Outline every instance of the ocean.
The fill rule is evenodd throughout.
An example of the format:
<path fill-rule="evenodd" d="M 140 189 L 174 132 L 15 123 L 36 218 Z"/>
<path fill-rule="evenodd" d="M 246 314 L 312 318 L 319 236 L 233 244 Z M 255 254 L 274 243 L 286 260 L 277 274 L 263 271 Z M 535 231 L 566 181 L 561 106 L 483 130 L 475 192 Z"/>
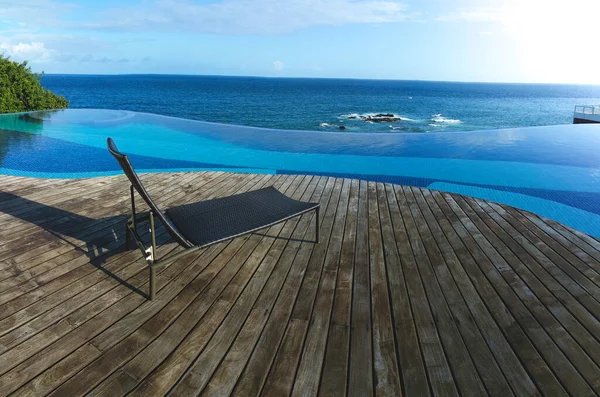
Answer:
<path fill-rule="evenodd" d="M 339 79 L 236 77 L 220 76 L 154 75 L 49 75 L 41 77 L 43 86 L 69 99 L 71 108 L 90 108 L 127 110 L 222 123 L 282 129 L 360 132 L 434 132 L 489 129 L 564 124 L 572 123 L 574 105 L 600 104 L 600 86 L 531 84 L 473 83 L 416 81 Z"/>

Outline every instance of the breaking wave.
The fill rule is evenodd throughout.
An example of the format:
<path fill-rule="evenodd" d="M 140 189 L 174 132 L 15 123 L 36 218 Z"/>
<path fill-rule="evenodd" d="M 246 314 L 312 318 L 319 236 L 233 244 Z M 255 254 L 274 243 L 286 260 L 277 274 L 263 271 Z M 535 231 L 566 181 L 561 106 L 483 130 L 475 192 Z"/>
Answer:
<path fill-rule="evenodd" d="M 431 115 L 431 121 L 433 121 L 437 123 L 441 123 L 456 124 L 463 122 L 462 121 L 458 119 L 453 119 L 442 117 L 442 115 L 440 114 L 435 114 Z"/>

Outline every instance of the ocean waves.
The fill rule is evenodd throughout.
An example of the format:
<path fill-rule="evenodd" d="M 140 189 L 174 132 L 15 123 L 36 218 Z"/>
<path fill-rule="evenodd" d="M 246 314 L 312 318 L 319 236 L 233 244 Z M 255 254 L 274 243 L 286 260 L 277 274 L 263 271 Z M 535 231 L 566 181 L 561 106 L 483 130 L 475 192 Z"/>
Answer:
<path fill-rule="evenodd" d="M 440 114 L 433 114 L 431 117 L 431 121 L 435 122 L 436 123 L 440 123 L 457 124 L 462 123 L 462 121 L 458 119 L 453 119 L 444 117 Z"/>
<path fill-rule="evenodd" d="M 343 125 L 346 132 L 441 132 L 522 127 L 526 126 L 572 124 L 573 106 L 588 103 L 600 103 L 600 86 L 570 85 L 536 85 L 364 80 L 330 79 L 261 78 L 249 77 L 154 75 L 43 75 L 42 80 L 44 87 L 68 98 L 72 108 L 114 109 L 153 113 L 212 122 L 291 130 L 339 131 Z M 378 121 L 377 114 L 390 115 L 395 121 Z"/>
<path fill-rule="evenodd" d="M 346 130 L 350 132 L 432 132 L 446 130 L 457 130 L 464 126 L 463 121 L 441 113 L 434 113 L 427 116 L 407 114 L 409 112 L 399 112 L 381 111 L 383 112 L 346 113 L 336 116 L 330 120 L 319 122 L 319 128 L 327 130 Z"/>

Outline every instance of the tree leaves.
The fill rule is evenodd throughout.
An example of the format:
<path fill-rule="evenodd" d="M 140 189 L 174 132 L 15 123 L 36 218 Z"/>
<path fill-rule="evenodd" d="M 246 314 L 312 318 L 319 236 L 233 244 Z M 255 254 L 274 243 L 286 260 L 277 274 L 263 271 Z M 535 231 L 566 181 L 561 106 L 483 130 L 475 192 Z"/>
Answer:
<path fill-rule="evenodd" d="M 69 101 L 62 96 L 59 96 L 46 89 L 41 86 L 40 81 L 42 75 L 33 73 L 27 63 L 27 61 L 20 63 L 12 61 L 7 57 L 0 55 L 0 113 L 12 113 L 39 110 L 59 109 L 68 107 Z"/>

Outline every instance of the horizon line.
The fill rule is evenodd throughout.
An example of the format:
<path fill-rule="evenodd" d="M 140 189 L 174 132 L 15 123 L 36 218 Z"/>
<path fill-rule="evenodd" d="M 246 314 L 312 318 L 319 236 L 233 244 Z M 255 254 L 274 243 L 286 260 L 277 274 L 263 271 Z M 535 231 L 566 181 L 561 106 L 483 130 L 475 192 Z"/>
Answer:
<path fill-rule="evenodd" d="M 378 78 L 339 77 L 318 77 L 298 76 L 294 77 L 290 76 L 269 76 L 247 75 L 204 74 L 172 73 L 47 73 L 41 72 L 42 78 L 44 75 L 61 76 L 174 76 L 197 77 L 222 77 L 245 78 L 270 79 L 323 80 L 343 80 L 366 81 L 386 81 L 409 82 L 446 83 L 479 84 L 499 84 L 522 85 L 562 85 L 589 86 L 600 87 L 600 83 L 579 83 L 535 82 L 497 81 L 476 81 L 454 80 L 412 79 Z"/>

